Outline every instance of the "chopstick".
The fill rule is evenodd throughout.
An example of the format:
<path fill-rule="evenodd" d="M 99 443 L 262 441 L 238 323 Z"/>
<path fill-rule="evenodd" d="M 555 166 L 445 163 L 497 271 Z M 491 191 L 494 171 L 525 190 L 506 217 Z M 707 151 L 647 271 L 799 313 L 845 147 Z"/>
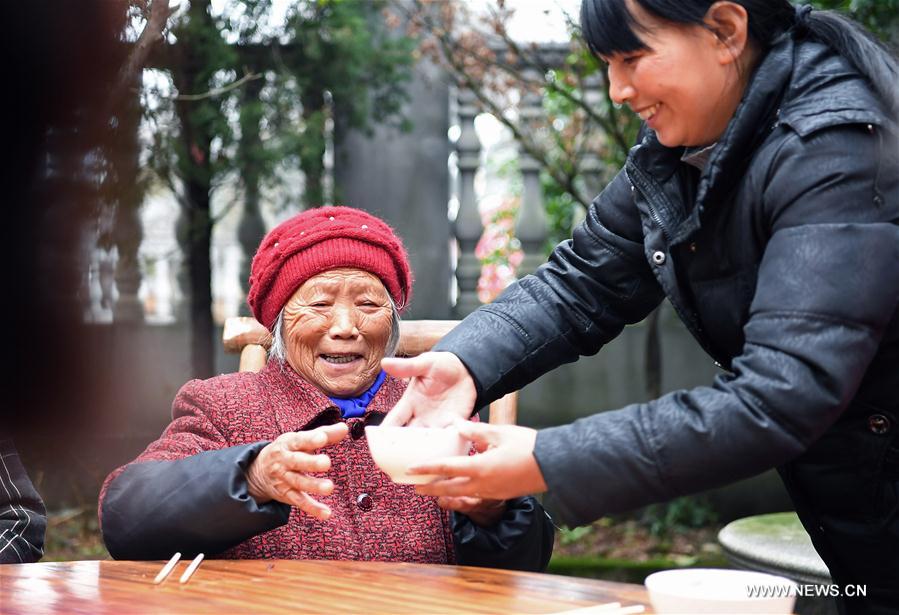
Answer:
<path fill-rule="evenodd" d="M 184 572 L 180 578 L 179 582 L 183 584 L 187 582 L 198 567 L 204 558 L 204 553 L 199 553 L 192 561 Z"/>
<path fill-rule="evenodd" d="M 171 572 L 179 560 L 181 556 L 181 552 L 176 552 L 164 566 L 157 575 L 154 579 L 153 583 L 158 584 L 162 582 Z"/>
<path fill-rule="evenodd" d="M 167 578 L 181 558 L 181 552 L 176 552 L 164 566 L 153 580 L 153 584 L 160 584 Z M 179 582 L 183 584 L 187 582 L 199 566 L 204 558 L 204 553 L 199 553 L 190 563 L 180 578 Z"/>

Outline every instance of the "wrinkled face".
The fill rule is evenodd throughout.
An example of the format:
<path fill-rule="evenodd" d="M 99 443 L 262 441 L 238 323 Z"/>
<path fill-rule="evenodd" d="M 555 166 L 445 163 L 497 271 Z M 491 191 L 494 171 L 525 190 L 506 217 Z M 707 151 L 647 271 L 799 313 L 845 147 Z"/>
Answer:
<path fill-rule="evenodd" d="M 723 133 L 742 96 L 743 86 L 738 70 L 721 51 L 722 45 L 714 32 L 701 26 L 673 24 L 649 15 L 634 2 L 628 1 L 630 12 L 647 31 L 639 31 L 639 36 L 648 48 L 601 58 L 608 64 L 610 96 L 615 103 L 628 105 L 655 131 L 660 142 L 668 147 L 709 145 L 717 141 Z"/>
<path fill-rule="evenodd" d="M 369 389 L 380 372 L 380 361 L 384 356 L 393 318 L 388 293 L 381 281 L 375 275 L 356 269 L 342 268 L 328 271 L 308 279 L 291 297 L 285 305 L 282 332 L 288 362 L 299 375 L 332 397 L 353 397 Z"/>

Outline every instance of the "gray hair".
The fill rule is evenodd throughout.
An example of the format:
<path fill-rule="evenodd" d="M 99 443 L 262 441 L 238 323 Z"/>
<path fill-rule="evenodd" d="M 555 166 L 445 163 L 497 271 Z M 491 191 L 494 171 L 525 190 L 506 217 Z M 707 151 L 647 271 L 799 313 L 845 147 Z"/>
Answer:
<path fill-rule="evenodd" d="M 279 362 L 283 366 L 286 361 L 286 347 L 282 333 L 283 327 L 284 308 L 282 307 L 276 319 L 273 329 L 272 340 L 269 352 L 269 360 L 274 360 Z M 385 357 L 394 357 L 399 344 L 400 332 L 400 316 L 399 311 L 392 297 L 388 293 L 388 298 L 391 310 L 391 330 L 385 348 Z"/>

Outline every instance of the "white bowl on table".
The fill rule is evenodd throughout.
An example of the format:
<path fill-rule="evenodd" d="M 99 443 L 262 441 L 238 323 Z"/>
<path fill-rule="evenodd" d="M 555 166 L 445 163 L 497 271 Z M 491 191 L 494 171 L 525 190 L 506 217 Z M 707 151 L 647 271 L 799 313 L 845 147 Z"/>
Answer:
<path fill-rule="evenodd" d="M 653 608 L 659 614 L 679 613 L 754 614 L 760 613 L 786 615 L 792 613 L 797 585 L 787 578 L 764 573 L 739 570 L 694 568 L 661 571 L 647 576 L 645 583 Z"/>
<path fill-rule="evenodd" d="M 366 426 L 365 432 L 371 454 L 378 467 L 387 474 L 393 482 L 404 484 L 422 484 L 430 482 L 439 476 L 433 475 L 411 475 L 407 473 L 408 468 L 413 465 L 445 457 L 467 455 L 470 444 L 452 427 L 443 428 L 378 426 Z"/>

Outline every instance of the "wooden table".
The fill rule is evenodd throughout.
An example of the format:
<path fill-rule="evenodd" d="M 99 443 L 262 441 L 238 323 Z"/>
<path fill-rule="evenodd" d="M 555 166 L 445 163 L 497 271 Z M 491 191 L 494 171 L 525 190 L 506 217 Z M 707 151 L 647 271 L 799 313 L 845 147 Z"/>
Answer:
<path fill-rule="evenodd" d="M 185 585 L 178 581 L 188 562 L 181 562 L 161 585 L 151 583 L 165 562 L 89 561 L 8 565 L 0 566 L 0 613 L 107 613 L 188 612 L 192 613 L 273 612 L 314 613 L 553 613 L 601 603 L 618 602 L 625 606 L 642 604 L 651 613 L 644 586 L 551 575 L 467 567 L 369 562 L 260 560 L 205 560 Z"/>

